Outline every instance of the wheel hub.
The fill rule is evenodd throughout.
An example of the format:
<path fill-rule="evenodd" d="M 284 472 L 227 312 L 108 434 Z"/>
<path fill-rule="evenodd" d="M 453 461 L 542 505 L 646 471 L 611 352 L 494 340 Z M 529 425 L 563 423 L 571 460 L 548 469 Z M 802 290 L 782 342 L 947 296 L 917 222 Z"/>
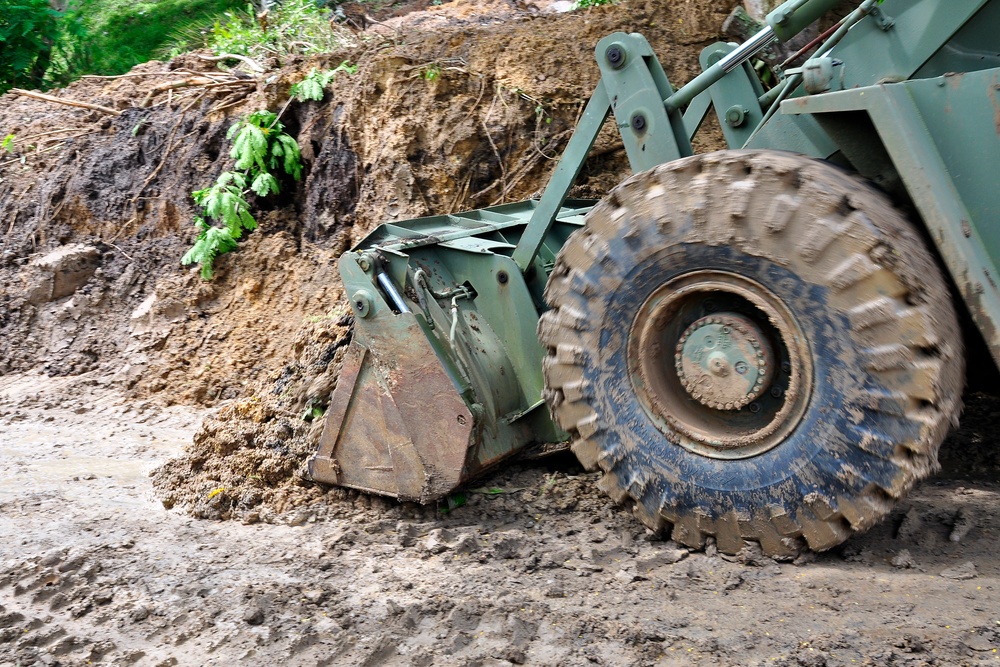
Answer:
<path fill-rule="evenodd" d="M 758 398 L 768 387 L 773 376 L 773 352 L 762 331 L 747 317 L 734 313 L 722 313 L 701 318 L 693 323 L 683 332 L 676 348 L 674 358 L 678 379 L 691 397 L 707 407 L 720 410 L 739 410 Z"/>
<path fill-rule="evenodd" d="M 807 339 L 785 303 L 753 278 L 721 270 L 701 269 L 677 276 L 653 290 L 637 313 L 630 328 L 627 356 L 632 387 L 643 409 L 670 442 L 709 458 L 734 459 L 753 457 L 776 447 L 796 426 L 808 406 L 813 376 L 811 356 Z"/>

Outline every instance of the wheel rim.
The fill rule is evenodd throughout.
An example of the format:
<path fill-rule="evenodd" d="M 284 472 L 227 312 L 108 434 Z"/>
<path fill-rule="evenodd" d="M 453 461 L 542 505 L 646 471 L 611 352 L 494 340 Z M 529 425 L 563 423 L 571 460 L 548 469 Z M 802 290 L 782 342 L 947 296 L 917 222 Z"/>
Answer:
<path fill-rule="evenodd" d="M 641 406 L 670 442 L 704 456 L 721 459 L 738 459 L 759 455 L 779 445 L 801 420 L 811 396 L 813 373 L 811 356 L 804 333 L 784 302 L 759 283 L 741 275 L 717 270 L 702 270 L 683 274 L 661 285 L 646 299 L 632 323 L 627 348 L 629 376 Z"/>

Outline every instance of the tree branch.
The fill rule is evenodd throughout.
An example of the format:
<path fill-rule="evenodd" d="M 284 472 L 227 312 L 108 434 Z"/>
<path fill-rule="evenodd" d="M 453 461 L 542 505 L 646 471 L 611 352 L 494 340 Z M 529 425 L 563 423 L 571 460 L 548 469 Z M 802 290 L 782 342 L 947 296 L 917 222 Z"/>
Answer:
<path fill-rule="evenodd" d="M 53 103 L 93 110 L 116 116 L 121 115 L 120 111 L 106 107 L 89 103 L 63 99 L 31 91 L 15 88 L 13 88 L 8 91 L 14 94 L 46 101 Z"/>

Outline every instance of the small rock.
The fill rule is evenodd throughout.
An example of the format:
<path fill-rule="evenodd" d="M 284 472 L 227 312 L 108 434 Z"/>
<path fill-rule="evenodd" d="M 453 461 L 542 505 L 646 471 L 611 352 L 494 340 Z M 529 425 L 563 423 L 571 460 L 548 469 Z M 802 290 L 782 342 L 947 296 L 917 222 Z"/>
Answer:
<path fill-rule="evenodd" d="M 943 570 L 940 574 L 941 577 L 956 580 L 966 580 L 976 578 L 978 575 L 976 568 L 973 562 L 967 562 L 955 567 Z"/>
<path fill-rule="evenodd" d="M 901 569 L 907 569 L 914 568 L 916 564 L 908 549 L 901 549 L 891 560 L 891 564 L 895 567 Z"/>
<path fill-rule="evenodd" d="M 794 566 L 803 566 L 815 562 L 817 559 L 816 553 L 807 548 L 803 548 L 798 555 L 792 562 Z"/>
<path fill-rule="evenodd" d="M 725 560 L 751 566 L 761 567 L 774 564 L 773 559 L 765 556 L 760 545 L 756 542 L 745 541 L 743 547 L 735 556 L 729 557 L 724 557 Z"/>
<path fill-rule="evenodd" d="M 460 536 L 454 544 L 453 549 L 458 553 L 466 555 L 476 552 L 480 547 L 475 535 L 468 533 Z"/>
<path fill-rule="evenodd" d="M 62 558 L 66 555 L 66 550 L 56 549 L 44 555 L 39 562 L 40 565 L 44 567 L 51 567 L 56 565 L 61 562 Z"/>
<path fill-rule="evenodd" d="M 646 580 L 648 578 L 639 574 L 638 573 L 634 565 L 630 565 L 622 568 L 615 574 L 615 578 L 619 581 L 625 584 L 629 584 L 638 581 Z"/>
<path fill-rule="evenodd" d="M 253 606 L 246 610 L 243 615 L 243 621 L 252 626 L 258 626 L 263 623 L 265 618 L 263 610 L 257 606 Z"/>
<path fill-rule="evenodd" d="M 327 597 L 327 592 L 321 589 L 302 589 L 301 592 L 303 599 L 313 604 L 321 604 Z"/>
<path fill-rule="evenodd" d="M 286 522 L 288 526 L 295 527 L 304 525 L 313 515 L 313 511 L 307 508 L 302 509 L 291 513 L 286 517 Z"/>
<path fill-rule="evenodd" d="M 514 559 L 521 557 L 521 550 L 524 544 L 523 535 L 517 531 L 510 531 L 498 539 L 494 544 L 494 553 L 497 558 L 508 559 Z"/>
<path fill-rule="evenodd" d="M 562 564 L 563 568 L 570 570 L 585 572 L 599 572 L 603 571 L 603 567 L 599 565 L 574 558 L 566 561 Z"/>
<path fill-rule="evenodd" d="M 710 536 L 706 539 L 705 550 L 705 555 L 710 558 L 715 556 L 718 554 L 718 550 L 716 542 L 714 538 Z"/>
<path fill-rule="evenodd" d="M 109 589 L 103 589 L 94 593 L 93 598 L 94 603 L 98 605 L 103 605 L 107 604 L 111 602 L 113 598 L 113 591 Z"/>
<path fill-rule="evenodd" d="M 140 622 L 148 618 L 150 614 L 150 610 L 146 607 L 142 605 L 138 605 L 132 609 L 128 616 L 132 622 Z"/>
<path fill-rule="evenodd" d="M 413 547 L 417 541 L 417 531 L 413 525 L 402 522 L 398 522 L 396 529 L 397 538 L 399 545 L 405 548 Z"/>
<path fill-rule="evenodd" d="M 644 573 L 661 566 L 674 564 L 688 557 L 690 552 L 685 549 L 668 546 L 664 546 L 663 548 L 655 550 L 651 555 L 647 555 L 636 560 L 636 566 L 638 572 Z"/>
<path fill-rule="evenodd" d="M 516 647 L 509 647 L 505 652 L 503 657 L 512 664 L 518 665 L 522 665 L 526 663 L 527 659 L 525 652 L 523 649 Z"/>
<path fill-rule="evenodd" d="M 439 554 L 445 552 L 451 548 L 450 542 L 452 537 L 450 533 L 444 529 L 438 528 L 430 531 L 427 536 L 422 546 L 423 550 L 431 554 Z"/>
<path fill-rule="evenodd" d="M 977 652 L 987 652 L 994 649 L 993 641 L 979 633 L 971 632 L 962 638 L 963 643 L 970 649 Z"/>
<path fill-rule="evenodd" d="M 64 245 L 42 257 L 31 260 L 26 283 L 30 303 L 38 304 L 68 296 L 72 294 L 93 276 L 100 261 L 100 253 L 95 247 L 78 244 Z"/>

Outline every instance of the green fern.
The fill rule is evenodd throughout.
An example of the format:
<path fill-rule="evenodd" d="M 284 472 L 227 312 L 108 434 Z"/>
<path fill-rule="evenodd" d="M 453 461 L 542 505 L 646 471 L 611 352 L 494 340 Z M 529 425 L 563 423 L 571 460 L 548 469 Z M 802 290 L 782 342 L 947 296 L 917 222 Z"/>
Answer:
<path fill-rule="evenodd" d="M 212 276 L 212 264 L 217 255 L 237 249 L 237 241 L 233 238 L 229 229 L 216 227 L 208 225 L 201 217 L 196 217 L 196 224 L 202 231 L 193 247 L 182 257 L 182 264 L 200 263 L 202 279 L 209 280 Z"/>
<path fill-rule="evenodd" d="M 323 99 L 326 88 L 339 72 L 345 72 L 349 74 L 355 74 L 359 68 L 355 65 L 351 65 L 348 61 L 344 61 L 333 70 L 323 70 L 311 69 L 304 79 L 300 82 L 291 86 L 290 94 L 300 102 L 308 100 L 319 101 Z"/>
<path fill-rule="evenodd" d="M 203 215 L 195 218 L 195 226 L 198 232 L 195 244 L 182 258 L 182 264 L 200 263 L 202 278 L 211 279 L 213 262 L 219 255 L 235 250 L 244 232 L 256 229 L 257 223 L 245 198 L 250 191 L 261 197 L 279 193 L 279 181 L 274 173 L 279 169 L 295 180 L 300 180 L 302 170 L 300 150 L 296 140 L 284 132 L 284 126 L 272 112 L 262 110 L 255 112 L 236 122 L 227 132 L 227 139 L 234 141 L 230 155 L 234 160 L 234 170 L 222 172 L 211 187 L 193 192 L 192 196 L 196 204 L 203 209 Z"/>

